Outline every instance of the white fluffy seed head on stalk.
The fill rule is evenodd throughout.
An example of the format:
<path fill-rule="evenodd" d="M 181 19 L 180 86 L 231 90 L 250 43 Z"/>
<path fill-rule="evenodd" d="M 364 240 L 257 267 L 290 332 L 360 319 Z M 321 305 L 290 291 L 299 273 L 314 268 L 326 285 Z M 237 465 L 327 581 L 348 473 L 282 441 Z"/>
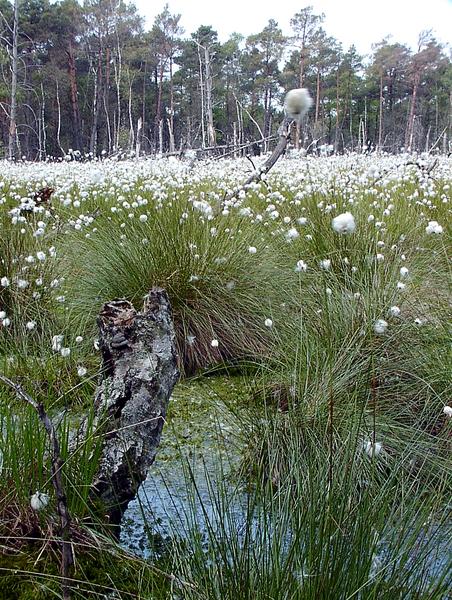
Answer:
<path fill-rule="evenodd" d="M 286 95 L 284 102 L 284 109 L 286 117 L 301 122 L 303 116 L 307 113 L 313 102 L 308 90 L 304 88 L 291 89 Z"/>
<path fill-rule="evenodd" d="M 39 511 L 45 509 L 49 502 L 49 497 L 47 494 L 37 491 L 31 497 L 30 502 L 31 508 L 36 511 Z"/>

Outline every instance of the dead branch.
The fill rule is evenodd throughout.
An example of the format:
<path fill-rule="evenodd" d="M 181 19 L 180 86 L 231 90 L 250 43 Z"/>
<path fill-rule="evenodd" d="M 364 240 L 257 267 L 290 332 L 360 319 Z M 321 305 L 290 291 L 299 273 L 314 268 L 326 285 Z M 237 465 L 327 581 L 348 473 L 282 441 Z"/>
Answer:
<path fill-rule="evenodd" d="M 261 167 L 253 172 L 247 180 L 238 188 L 224 197 L 222 203 L 222 209 L 230 203 L 233 199 L 238 197 L 239 193 L 247 188 L 251 183 L 261 180 L 263 176 L 267 174 L 284 152 L 290 139 L 290 131 L 293 120 L 286 117 L 283 122 L 278 131 L 279 137 L 278 143 L 273 152 Z"/>

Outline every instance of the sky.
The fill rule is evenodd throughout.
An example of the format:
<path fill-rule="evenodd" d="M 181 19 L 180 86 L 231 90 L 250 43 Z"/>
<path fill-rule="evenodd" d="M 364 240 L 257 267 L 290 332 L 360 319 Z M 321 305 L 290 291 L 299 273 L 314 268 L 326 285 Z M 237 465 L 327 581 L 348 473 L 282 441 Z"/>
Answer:
<path fill-rule="evenodd" d="M 353 43 L 361 54 L 370 54 L 372 44 L 380 41 L 387 36 L 391 36 L 390 41 L 405 43 L 415 51 L 420 30 L 432 29 L 435 36 L 440 42 L 452 44 L 452 0 L 343 0 L 249 0 L 167 0 L 172 14 L 182 14 L 180 22 L 187 36 L 196 30 L 201 24 L 210 25 L 218 32 L 220 40 L 224 42 L 234 31 L 246 36 L 261 31 L 271 17 L 276 20 L 284 33 L 290 34 L 290 19 L 297 12 L 309 5 L 313 6 L 315 14 L 325 13 L 325 20 L 323 26 L 328 35 L 332 35 L 343 44 L 345 50 Z M 151 27 L 155 16 L 163 10 L 166 0 L 134 0 L 140 14 L 146 17 L 146 26 Z"/>

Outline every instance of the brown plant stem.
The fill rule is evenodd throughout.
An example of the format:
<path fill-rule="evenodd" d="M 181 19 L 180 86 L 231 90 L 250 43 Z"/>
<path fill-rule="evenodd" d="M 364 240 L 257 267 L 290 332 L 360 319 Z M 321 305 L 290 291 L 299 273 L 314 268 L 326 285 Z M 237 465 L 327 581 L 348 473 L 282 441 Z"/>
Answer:
<path fill-rule="evenodd" d="M 55 428 L 52 422 L 45 411 L 43 403 L 35 400 L 17 384 L 2 374 L 0 374 L 0 381 L 14 390 L 18 397 L 25 401 L 37 412 L 39 419 L 43 424 L 49 438 L 52 450 L 51 471 L 51 478 L 55 491 L 57 499 L 57 511 L 59 516 L 61 528 L 62 548 L 61 570 L 62 578 L 62 591 L 64 600 L 70 600 L 71 597 L 68 580 L 69 582 L 70 568 L 74 561 L 71 541 L 70 536 L 70 526 L 71 520 L 67 505 L 67 501 L 62 480 L 62 471 L 63 461 L 61 457 L 60 447 Z"/>

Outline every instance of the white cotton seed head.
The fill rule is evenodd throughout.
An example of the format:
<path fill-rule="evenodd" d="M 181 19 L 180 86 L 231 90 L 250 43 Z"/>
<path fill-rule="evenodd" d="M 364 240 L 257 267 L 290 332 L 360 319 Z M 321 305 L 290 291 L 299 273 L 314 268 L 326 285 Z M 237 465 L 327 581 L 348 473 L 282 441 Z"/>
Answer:
<path fill-rule="evenodd" d="M 332 227 L 335 232 L 342 234 L 350 234 L 354 232 L 356 228 L 356 225 L 354 217 L 350 212 L 346 212 L 339 215 L 332 220 Z"/>
<path fill-rule="evenodd" d="M 447 417 L 452 418 L 452 407 L 447 405 L 443 407 L 443 412 Z"/>
<path fill-rule="evenodd" d="M 394 317 L 396 317 L 400 316 L 401 312 L 401 309 L 397 306 L 391 306 L 389 310 L 389 314 Z"/>
<path fill-rule="evenodd" d="M 49 497 L 47 494 L 37 491 L 32 495 L 30 500 L 30 504 L 32 509 L 38 511 L 43 510 L 48 505 L 49 501 Z"/>
<path fill-rule="evenodd" d="M 286 234 L 286 239 L 289 241 L 296 239 L 299 237 L 299 234 L 296 228 L 292 228 L 288 230 Z"/>
<path fill-rule="evenodd" d="M 286 95 L 284 102 L 284 110 L 287 117 L 300 122 L 311 106 L 313 101 L 307 89 L 303 88 L 291 89 Z"/>
<path fill-rule="evenodd" d="M 437 221 L 430 221 L 425 229 L 425 230 L 427 234 L 441 234 L 443 231 L 443 226 L 439 225 Z"/>
<path fill-rule="evenodd" d="M 58 352 L 60 351 L 62 347 L 63 335 L 56 335 L 52 337 L 52 349 L 53 351 Z"/>
<path fill-rule="evenodd" d="M 295 267 L 295 272 L 306 272 L 308 267 L 306 263 L 302 260 L 298 260 Z"/>
<path fill-rule="evenodd" d="M 266 327 L 271 328 L 273 325 L 273 323 L 272 319 L 268 318 L 266 318 L 264 323 Z"/>
<path fill-rule="evenodd" d="M 388 323 L 383 319 L 379 319 L 375 321 L 374 326 L 374 330 L 376 334 L 381 335 L 385 333 L 388 327 Z"/>
<path fill-rule="evenodd" d="M 378 442 L 373 443 L 370 441 L 365 441 L 363 444 L 363 449 L 366 454 L 371 458 L 378 456 L 381 453 L 382 449 L 382 444 Z"/>
<path fill-rule="evenodd" d="M 213 348 L 217 348 L 219 345 L 219 343 L 217 339 L 212 339 L 211 341 L 211 345 Z"/>

